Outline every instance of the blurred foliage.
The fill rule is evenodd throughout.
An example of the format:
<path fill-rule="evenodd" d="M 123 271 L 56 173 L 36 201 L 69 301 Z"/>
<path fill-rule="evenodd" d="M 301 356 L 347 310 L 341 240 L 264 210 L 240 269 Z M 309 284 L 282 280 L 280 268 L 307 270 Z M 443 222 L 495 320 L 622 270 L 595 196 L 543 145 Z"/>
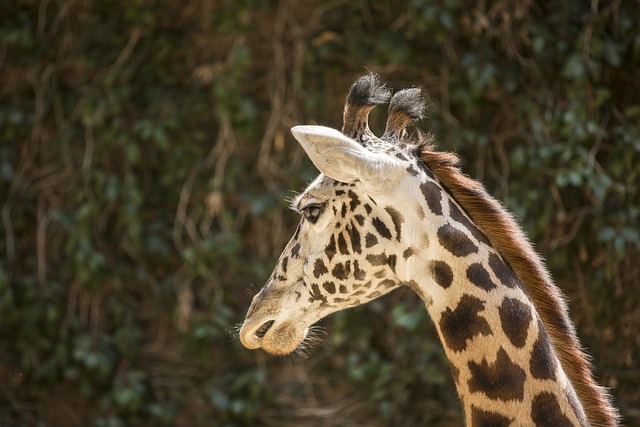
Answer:
<path fill-rule="evenodd" d="M 640 237 L 640 78 L 640 10 L 634 2 L 534 2 L 398 1 L 154 1 L 10 0 L 0 7 L 0 426 L 89 425 L 108 427 L 142 425 L 460 425 L 461 415 L 446 360 L 420 301 L 406 289 L 322 322 L 328 334 L 307 360 L 271 358 L 242 349 L 232 333 L 296 225 L 283 200 L 316 174 L 287 132 L 294 124 L 319 122 L 339 127 L 343 99 L 351 82 L 368 68 L 379 72 L 394 89 L 422 84 L 432 96 L 430 116 L 421 126 L 437 134 L 441 149 L 459 152 L 466 172 L 479 179 L 516 213 L 567 295 L 583 342 L 593 354 L 597 375 L 612 391 L 629 425 L 640 424 L 640 314 L 638 304 Z M 384 108 L 371 116 L 378 131 L 383 125 Z"/>

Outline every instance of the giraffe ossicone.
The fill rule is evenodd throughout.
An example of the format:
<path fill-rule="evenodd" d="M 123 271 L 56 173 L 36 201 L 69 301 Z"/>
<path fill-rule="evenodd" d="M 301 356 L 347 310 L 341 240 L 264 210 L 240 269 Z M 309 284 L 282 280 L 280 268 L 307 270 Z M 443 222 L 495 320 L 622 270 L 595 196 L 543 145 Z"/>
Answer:
<path fill-rule="evenodd" d="M 423 118 L 425 107 L 420 89 L 399 90 L 391 99 L 385 133 L 378 139 L 368 127 L 369 111 L 389 99 L 390 91 L 378 82 L 377 75 L 369 74 L 355 81 L 345 101 L 342 131 L 320 126 L 296 126 L 291 131 L 321 173 L 291 205 L 302 216 L 297 229 L 282 253 L 269 279 L 253 300 L 240 331 L 240 340 L 245 347 L 279 355 L 289 354 L 303 345 L 313 324 L 332 313 L 366 303 L 403 285 L 419 294 L 433 320 L 451 367 L 468 425 L 530 425 L 617 426 L 617 414 L 605 390 L 594 382 L 587 359 L 581 350 L 559 289 L 553 284 L 540 259 L 510 215 L 478 183 L 459 172 L 455 155 L 434 151 L 431 137 L 408 127 L 412 121 Z"/>

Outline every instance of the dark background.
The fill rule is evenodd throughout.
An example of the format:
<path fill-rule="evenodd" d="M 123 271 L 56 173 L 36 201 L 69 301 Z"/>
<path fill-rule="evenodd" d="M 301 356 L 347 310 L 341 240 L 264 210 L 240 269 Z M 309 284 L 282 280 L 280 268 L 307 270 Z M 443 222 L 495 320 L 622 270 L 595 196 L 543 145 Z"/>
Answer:
<path fill-rule="evenodd" d="M 628 425 L 640 425 L 640 195 L 640 6 L 637 1 L 336 1 L 10 0 L 0 6 L 0 426 L 273 425 L 349 426 L 462 425 L 462 418 L 449 370 L 433 327 L 417 297 L 404 288 L 370 304 L 321 321 L 327 336 L 304 357 L 275 358 L 243 349 L 234 334 L 253 296 L 267 277 L 299 218 L 287 210 L 285 200 L 317 174 L 288 131 L 293 125 L 319 123 L 339 128 L 344 97 L 353 79 L 372 69 L 394 89 L 421 85 L 431 94 L 431 108 L 421 127 L 436 134 L 440 149 L 459 152 L 465 172 L 481 181 L 516 214 L 566 295 L 583 344 L 593 356 L 596 375 L 611 391 Z M 384 125 L 386 107 L 372 113 L 372 126 L 378 134 Z"/>

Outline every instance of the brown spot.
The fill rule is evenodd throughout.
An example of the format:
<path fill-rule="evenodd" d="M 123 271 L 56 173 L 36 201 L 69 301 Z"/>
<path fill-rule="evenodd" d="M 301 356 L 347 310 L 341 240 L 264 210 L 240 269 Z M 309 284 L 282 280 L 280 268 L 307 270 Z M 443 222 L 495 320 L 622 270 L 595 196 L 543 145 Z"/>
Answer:
<path fill-rule="evenodd" d="M 450 225 L 451 224 L 446 224 L 439 228 L 437 233 L 440 244 L 455 256 L 462 257 L 478 251 L 478 247 L 469 239 L 465 233 Z"/>
<path fill-rule="evenodd" d="M 332 235 L 329 243 L 326 247 L 325 250 L 325 254 L 328 258 L 330 261 L 334 257 L 337 251 L 336 247 L 335 236 Z"/>
<path fill-rule="evenodd" d="M 482 392 L 490 398 L 496 400 L 508 401 L 509 400 L 522 400 L 524 396 L 524 384 L 526 377 L 525 371 L 516 364 L 512 362 L 504 349 L 500 348 L 497 353 L 497 357 L 494 364 L 489 364 L 485 359 L 478 364 L 472 361 L 467 362 L 470 370 L 471 376 L 468 382 L 470 392 Z"/>
<path fill-rule="evenodd" d="M 384 279 L 386 280 L 381 281 L 379 285 L 379 287 L 389 288 L 397 286 L 397 284 L 394 280 L 388 279 Z"/>
<path fill-rule="evenodd" d="M 426 201 L 429 208 L 434 214 L 438 215 L 442 215 L 441 196 L 441 189 L 438 185 L 431 181 L 426 181 L 419 186 L 424 196 Z"/>
<path fill-rule="evenodd" d="M 365 219 L 363 215 L 357 214 L 358 215 L 354 215 L 354 217 L 358 224 L 361 226 L 365 223 L 364 222 Z"/>
<path fill-rule="evenodd" d="M 350 190 L 349 190 L 348 194 L 350 199 L 349 207 L 352 212 L 357 206 L 361 204 L 360 200 L 356 193 Z"/>
<path fill-rule="evenodd" d="M 379 218 L 375 216 L 372 220 L 372 225 L 373 223 L 374 227 L 380 236 L 389 240 L 391 240 L 392 236 L 390 231 L 383 221 Z"/>
<path fill-rule="evenodd" d="M 377 278 L 383 278 L 387 276 L 387 272 L 383 269 L 382 269 L 380 270 L 379 270 L 374 273 L 374 277 Z"/>
<path fill-rule="evenodd" d="M 393 272 L 396 266 L 397 260 L 396 255 L 390 255 L 388 256 L 384 253 L 375 255 L 371 254 L 366 256 L 366 260 L 373 266 L 389 265 Z M 382 270 L 380 275 L 384 276 L 387 274 Z"/>
<path fill-rule="evenodd" d="M 538 337 L 533 347 L 530 362 L 530 370 L 531 374 L 534 378 L 544 380 L 548 379 L 556 381 L 556 367 L 553 353 L 549 338 L 541 322 L 538 322 Z"/>
<path fill-rule="evenodd" d="M 479 241 L 491 247 L 491 244 L 485 234 L 481 232 L 475 224 L 470 221 L 468 217 L 464 214 L 452 200 L 449 199 L 450 217 L 470 231 L 473 236 Z"/>
<path fill-rule="evenodd" d="M 366 260 L 372 265 L 374 266 L 378 266 L 387 264 L 388 260 L 387 254 L 383 253 L 382 254 L 378 254 L 376 255 L 370 254 L 366 256 Z"/>
<path fill-rule="evenodd" d="M 430 270 L 436 283 L 444 288 L 448 288 L 452 284 L 453 278 L 453 272 L 450 266 L 446 263 L 442 261 L 436 260 L 430 262 Z"/>
<path fill-rule="evenodd" d="M 516 275 L 509 265 L 502 261 L 499 256 L 494 253 L 489 253 L 489 265 L 498 279 L 506 286 L 512 288 L 518 287 L 520 284 L 520 282 Z"/>
<path fill-rule="evenodd" d="M 341 211 L 341 217 L 344 219 L 347 213 L 347 207 L 346 203 L 343 202 L 342 204 Z"/>
<path fill-rule="evenodd" d="M 403 257 L 405 260 L 414 255 L 414 250 L 412 247 L 408 247 L 403 253 Z"/>
<path fill-rule="evenodd" d="M 365 238 L 365 244 L 366 248 L 369 248 L 377 244 L 378 242 L 378 240 L 376 236 L 368 232 Z"/>
<path fill-rule="evenodd" d="M 291 251 L 291 256 L 294 258 L 298 257 L 301 247 L 299 243 L 296 243 L 293 247 Z"/>
<path fill-rule="evenodd" d="M 559 403 L 555 395 L 549 392 L 541 392 L 534 397 L 532 402 L 531 415 L 532 419 L 536 426 L 541 427 L 556 427 L 571 426 L 570 420 L 563 414 Z"/>
<path fill-rule="evenodd" d="M 285 273 L 286 275 L 288 263 L 288 257 L 285 256 L 282 260 L 281 263 L 281 268 L 284 274 Z"/>
<path fill-rule="evenodd" d="M 387 264 L 388 264 L 393 272 L 395 272 L 396 268 L 397 260 L 397 256 L 395 255 L 389 255 Z"/>
<path fill-rule="evenodd" d="M 497 287 L 490 278 L 489 274 L 485 268 L 481 264 L 477 263 L 472 263 L 467 269 L 466 275 L 469 281 L 476 286 L 486 291 L 489 291 Z"/>
<path fill-rule="evenodd" d="M 351 226 L 347 228 L 347 231 L 349 235 L 351 241 L 351 245 L 354 252 L 359 254 L 360 252 L 361 254 L 361 239 L 360 234 L 354 225 L 351 222 Z"/>
<path fill-rule="evenodd" d="M 327 299 L 322 293 L 319 288 L 318 284 L 315 283 L 311 285 L 311 288 L 309 302 L 313 302 L 317 300 L 321 301 L 321 302 L 326 304 L 327 303 Z"/>
<path fill-rule="evenodd" d="M 345 294 L 348 293 L 348 290 L 346 286 L 342 284 L 340 285 L 339 286 L 339 291 L 341 294 Z"/>
<path fill-rule="evenodd" d="M 472 406 L 471 419 L 471 427 L 508 427 L 514 419 L 493 411 L 486 411 Z"/>
<path fill-rule="evenodd" d="M 314 266 L 313 273 L 316 278 L 318 278 L 323 274 L 327 273 L 328 271 L 322 259 L 319 258 L 315 260 Z"/>
<path fill-rule="evenodd" d="M 364 207 L 368 215 L 369 214 L 372 212 L 372 209 L 370 205 L 369 204 L 365 204 Z"/>
<path fill-rule="evenodd" d="M 401 239 L 401 229 L 404 219 L 400 212 L 393 208 L 388 206 L 384 209 L 390 216 L 394 225 L 395 230 L 396 234 L 396 238 L 399 242 Z"/>
<path fill-rule="evenodd" d="M 528 305 L 516 299 L 505 297 L 499 309 L 499 314 L 503 330 L 511 342 L 516 347 L 521 348 L 525 345 L 528 333 L 529 326 L 532 320 L 532 315 Z"/>
<path fill-rule="evenodd" d="M 354 278 L 357 280 L 364 280 L 366 274 L 365 271 L 360 269 L 359 266 L 357 259 L 356 261 L 355 259 L 353 263 L 354 271 Z"/>
<path fill-rule="evenodd" d="M 482 300 L 470 295 L 464 294 L 460 300 L 457 307 L 453 311 L 449 308 L 442 312 L 439 324 L 442 335 L 448 348 L 456 352 L 464 351 L 467 345 L 467 341 L 472 339 L 477 335 L 490 335 L 492 331 L 486 319 L 478 315 L 479 312 L 484 310 L 484 304 Z"/>
<path fill-rule="evenodd" d="M 351 270 L 350 261 L 346 261 L 343 265 L 343 263 L 337 263 L 332 270 L 332 275 L 336 278 L 340 280 L 345 280 L 347 279 L 349 275 Z"/>
<path fill-rule="evenodd" d="M 324 282 L 322 286 L 328 293 L 333 294 L 336 292 L 336 288 L 334 283 L 332 282 Z"/>
<path fill-rule="evenodd" d="M 341 254 L 348 255 L 350 253 L 348 249 L 347 243 L 346 241 L 343 233 L 340 233 L 338 237 L 338 248 Z"/>

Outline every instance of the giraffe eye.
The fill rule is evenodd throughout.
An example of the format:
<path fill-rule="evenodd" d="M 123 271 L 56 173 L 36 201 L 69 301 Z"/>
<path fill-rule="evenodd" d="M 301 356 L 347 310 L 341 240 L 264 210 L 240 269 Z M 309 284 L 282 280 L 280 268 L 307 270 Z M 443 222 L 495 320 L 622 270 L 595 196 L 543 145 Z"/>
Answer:
<path fill-rule="evenodd" d="M 315 223 L 319 217 L 322 212 L 323 208 L 321 205 L 312 204 L 306 206 L 301 209 L 301 212 L 305 219 L 313 223 Z"/>

